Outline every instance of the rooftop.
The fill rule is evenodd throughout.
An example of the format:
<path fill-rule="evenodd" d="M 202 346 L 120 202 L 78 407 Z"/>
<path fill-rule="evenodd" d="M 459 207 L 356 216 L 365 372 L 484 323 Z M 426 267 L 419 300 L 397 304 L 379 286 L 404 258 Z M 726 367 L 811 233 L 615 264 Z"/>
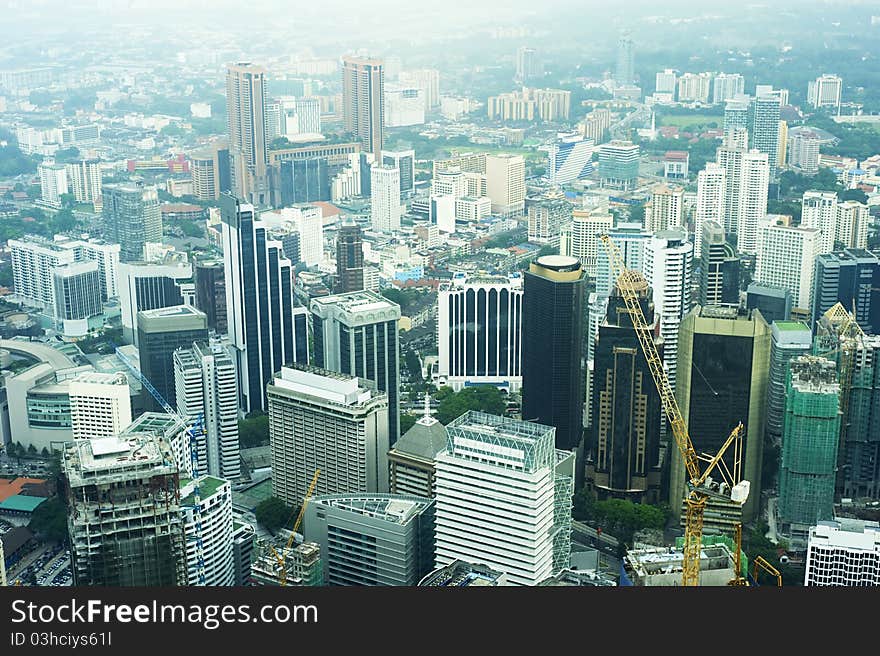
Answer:
<path fill-rule="evenodd" d="M 347 511 L 388 522 L 404 526 L 410 522 L 433 503 L 433 499 L 404 495 L 377 494 L 375 495 L 320 495 L 312 497 L 310 502 L 312 506 L 321 505 Z"/>
<path fill-rule="evenodd" d="M 450 564 L 435 570 L 423 578 L 419 583 L 419 587 L 476 587 L 505 585 L 505 575 L 501 572 L 494 570 L 487 566 L 479 564 L 475 565 L 461 560 L 455 560 Z"/>
<path fill-rule="evenodd" d="M 18 495 L 27 487 L 33 485 L 41 485 L 45 483 L 45 479 L 20 477 L 12 479 L 0 478 L 0 502 L 12 496 Z"/>
<path fill-rule="evenodd" d="M 199 478 L 199 492 L 200 496 L 203 501 L 216 493 L 219 488 L 229 481 L 212 476 L 204 476 Z M 180 485 L 181 494 L 187 495 L 181 499 L 180 503 L 182 506 L 187 505 L 191 506 L 195 504 L 195 493 L 193 480 L 188 478 L 181 478 Z"/>
<path fill-rule="evenodd" d="M 11 496 L 0 502 L 0 512 L 22 512 L 31 513 L 42 503 L 47 499 L 44 497 L 37 497 L 17 494 Z"/>
<path fill-rule="evenodd" d="M 793 321 L 774 321 L 773 323 L 779 331 L 787 332 L 785 331 L 809 331 L 809 329 L 806 325 L 801 322 Z"/>

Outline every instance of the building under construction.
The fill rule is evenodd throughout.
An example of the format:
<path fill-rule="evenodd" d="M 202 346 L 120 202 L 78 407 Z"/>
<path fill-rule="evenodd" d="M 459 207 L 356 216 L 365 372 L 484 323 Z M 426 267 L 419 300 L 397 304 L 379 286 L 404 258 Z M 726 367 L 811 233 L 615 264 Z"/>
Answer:
<path fill-rule="evenodd" d="M 281 544 L 275 545 L 274 552 L 269 543 L 262 543 L 258 546 L 260 551 L 251 565 L 250 583 L 257 586 L 279 586 L 281 582 L 282 570 L 279 558 L 285 561 L 286 585 L 293 586 L 323 586 L 322 562 L 320 556 L 320 546 L 314 542 L 304 542 L 288 548 Z"/>
<path fill-rule="evenodd" d="M 62 467 L 66 481 L 65 492 L 69 508 L 68 519 L 74 585 L 127 586 L 187 585 L 184 526 L 180 509 L 178 469 L 169 445 L 153 433 L 124 432 L 117 437 L 73 441 L 64 446 Z"/>
<path fill-rule="evenodd" d="M 620 586 L 660 587 L 682 585 L 683 550 L 679 547 L 646 547 L 628 551 L 621 564 Z M 714 586 L 726 586 L 734 578 L 735 566 L 733 555 L 727 543 L 720 540 L 711 544 L 704 539 L 699 561 L 701 587 Z"/>

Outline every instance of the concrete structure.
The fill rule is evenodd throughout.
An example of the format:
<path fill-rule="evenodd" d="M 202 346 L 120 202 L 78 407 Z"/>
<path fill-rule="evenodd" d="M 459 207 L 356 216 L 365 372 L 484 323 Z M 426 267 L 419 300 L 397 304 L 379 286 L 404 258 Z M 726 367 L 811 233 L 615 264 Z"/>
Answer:
<path fill-rule="evenodd" d="M 849 200 L 837 203 L 835 225 L 835 244 L 842 244 L 842 248 L 853 249 L 867 249 L 868 228 L 871 221 L 867 206 L 854 200 Z"/>
<path fill-rule="evenodd" d="M 647 245 L 652 238 L 652 234 L 642 230 L 641 225 L 637 224 L 623 224 L 608 233 L 611 240 L 620 252 L 625 264 L 628 269 L 644 272 L 644 262 Z M 602 247 L 598 249 L 597 261 L 596 288 L 596 295 L 608 297 L 615 282 L 612 278 L 606 250 Z"/>
<path fill-rule="evenodd" d="M 120 262 L 139 261 L 145 259 L 145 248 L 147 243 L 161 242 L 163 228 L 157 188 L 153 186 L 147 186 L 141 180 L 124 184 L 106 184 L 102 186 L 103 234 L 106 240 L 112 243 L 120 244 Z"/>
<path fill-rule="evenodd" d="M 371 186 L 371 220 L 373 229 L 380 232 L 391 233 L 400 230 L 401 210 L 401 190 L 400 171 L 397 167 L 373 165 L 370 170 Z"/>
<path fill-rule="evenodd" d="M 385 495 L 320 495 L 312 498 L 307 508 L 304 525 L 304 538 L 320 545 L 320 550 L 324 557 L 323 570 L 325 585 L 357 585 L 414 586 L 432 569 L 434 555 L 434 500 L 406 495 Z"/>
<path fill-rule="evenodd" d="M 193 194 L 198 200 L 205 201 L 218 200 L 221 192 L 230 192 L 232 183 L 230 172 L 229 149 L 225 143 L 215 143 L 208 149 L 190 154 L 190 165 L 193 188 Z"/>
<path fill-rule="evenodd" d="M 744 77 L 739 73 L 727 74 L 722 72 L 715 76 L 713 80 L 712 99 L 713 104 L 720 104 L 737 96 L 744 94 Z"/>
<path fill-rule="evenodd" d="M 316 469 L 322 469 L 315 490 L 316 494 L 343 494 L 388 492 L 388 397 L 358 378 L 308 366 L 295 364 L 281 369 L 267 386 L 270 438 L 273 473 L 273 495 L 293 506 L 301 505 Z"/>
<path fill-rule="evenodd" d="M 345 56 L 342 61 L 343 104 L 342 110 L 345 132 L 354 134 L 359 141 L 363 150 L 373 154 L 376 162 L 380 162 L 383 142 L 383 127 L 385 123 L 385 92 L 384 85 L 385 79 L 383 61 L 380 59 Z"/>
<path fill-rule="evenodd" d="M 70 413 L 72 434 L 74 439 L 83 439 L 115 437 L 132 422 L 130 389 L 126 375 L 122 373 L 109 374 L 105 373 L 90 372 L 80 374 L 71 380 L 69 387 Z"/>
<path fill-rule="evenodd" d="M 51 159 L 47 162 L 41 163 L 38 167 L 38 171 L 40 182 L 41 202 L 50 208 L 60 209 L 62 205 L 61 196 L 69 193 L 68 176 L 65 164 L 55 164 Z"/>
<path fill-rule="evenodd" d="M 406 86 L 387 84 L 384 91 L 385 97 L 385 127 L 402 127 L 425 124 L 425 102 L 421 89 L 416 86 Z"/>
<path fill-rule="evenodd" d="M 522 46 L 517 49 L 516 56 L 516 74 L 514 79 L 519 83 L 523 84 L 535 78 L 543 76 L 543 65 L 535 48 L 526 46 Z"/>
<path fill-rule="evenodd" d="M 790 167 L 805 175 L 815 175 L 819 169 L 818 165 L 821 139 L 816 133 L 806 132 L 799 132 L 788 137 L 787 146 L 787 160 Z"/>
<path fill-rule="evenodd" d="M 746 290 L 746 309 L 759 309 L 769 324 L 775 321 L 789 321 L 792 317 L 793 304 L 791 292 L 787 288 L 757 283 L 750 283 Z"/>
<path fill-rule="evenodd" d="M 204 475 L 198 481 L 200 497 L 199 512 L 196 512 L 195 487 L 194 481 L 188 479 L 180 481 L 180 505 L 186 539 L 186 562 L 189 585 L 224 586 L 235 586 L 235 569 L 233 531 L 232 496 L 230 482 L 222 478 Z M 205 580 L 201 584 L 197 545 L 198 538 L 202 540 L 201 548 L 202 564 Z M 200 526 L 197 530 L 197 521 Z"/>
<path fill-rule="evenodd" d="M 664 184 L 658 184 L 651 189 L 651 200 L 646 203 L 644 225 L 646 231 L 655 232 L 677 228 L 683 226 L 684 191 L 682 187 Z"/>
<path fill-rule="evenodd" d="M 103 310 L 101 298 L 101 279 L 98 263 L 93 261 L 70 263 L 53 269 L 54 305 L 54 317 L 56 329 L 60 330 L 66 336 L 85 336 L 93 324 L 89 320 L 100 316 Z M 103 322 L 100 317 L 97 323 L 102 326 Z"/>
<path fill-rule="evenodd" d="M 227 115 L 229 146 L 231 189 L 237 196 L 258 207 L 270 204 L 270 193 L 268 169 L 269 162 L 268 147 L 269 143 L 267 113 L 267 72 L 265 68 L 248 62 L 241 62 L 227 66 L 226 83 Z"/>
<path fill-rule="evenodd" d="M 402 198 L 412 196 L 415 190 L 415 151 L 411 149 L 409 150 L 395 151 L 383 151 L 382 156 L 382 166 L 395 166 L 400 172 L 400 189 Z"/>
<path fill-rule="evenodd" d="M 625 576 L 620 585 L 628 585 L 648 587 L 664 587 L 681 585 L 682 575 L 683 551 L 679 548 L 674 549 L 667 547 L 647 547 L 627 551 L 622 566 Z M 699 561 L 700 572 L 699 577 L 701 587 L 720 586 L 727 586 L 735 575 L 735 567 L 733 555 L 727 545 L 719 542 L 715 544 L 702 546 Z"/>
<path fill-rule="evenodd" d="M 533 121 L 538 120 L 550 122 L 559 122 L 568 120 L 570 114 L 571 92 L 567 90 L 555 89 L 541 89 L 524 87 L 520 90 L 491 96 L 486 100 L 487 115 L 490 120 L 513 121 Z"/>
<path fill-rule="evenodd" d="M 544 199 L 536 203 L 531 203 L 528 208 L 528 238 L 530 242 L 559 246 L 562 227 L 571 222 L 572 214 L 572 204 L 563 198 Z"/>
<path fill-rule="evenodd" d="M 614 221 L 613 215 L 599 211 L 573 210 L 570 229 L 571 233 L 565 254 L 577 258 L 580 262 L 583 269 L 590 278 L 595 278 L 597 271 L 598 257 L 600 249 L 600 236 L 612 230 Z"/>
<path fill-rule="evenodd" d="M 457 560 L 480 563 L 506 573 L 512 584 L 533 585 L 568 566 L 571 546 L 571 498 L 574 487 L 574 452 L 555 450 L 554 427 L 470 411 L 448 424 L 447 448 L 436 457 L 436 567 L 446 566 Z"/>
<path fill-rule="evenodd" d="M 690 72 L 682 74 L 678 79 L 678 102 L 687 103 L 695 103 L 708 104 L 710 96 L 710 88 L 712 81 L 712 75 L 709 73 L 691 73 Z"/>
<path fill-rule="evenodd" d="M 92 203 L 95 209 L 101 208 L 102 204 L 101 188 L 102 184 L 102 176 L 100 160 L 96 159 L 87 159 L 72 163 L 66 164 L 69 191 L 78 203 Z"/>
<path fill-rule="evenodd" d="M 664 169 L 663 175 L 666 180 L 682 180 L 687 181 L 689 174 L 689 153 L 686 151 L 667 151 L 664 155 L 663 161 Z"/>
<path fill-rule="evenodd" d="M 259 213 L 259 221 L 262 226 L 255 224 L 255 229 L 262 227 L 268 228 L 268 235 L 281 243 L 283 258 L 289 260 L 292 266 L 301 262 L 310 267 L 320 264 L 324 259 L 323 224 L 323 208 L 317 204 L 301 204 L 291 207 L 286 207 L 275 211 Z M 298 248 L 291 248 L 289 238 L 295 234 Z"/>
<path fill-rule="evenodd" d="M 708 221 L 713 221 L 724 227 L 724 219 L 726 183 L 726 176 L 725 169 L 717 163 L 709 162 L 703 170 L 697 174 L 697 197 L 694 218 L 694 231 L 695 257 L 699 259 L 702 255 L 702 245 L 703 225 Z"/>
<path fill-rule="evenodd" d="M 578 132 L 558 133 L 556 140 L 551 142 L 548 149 L 547 177 L 551 185 L 565 185 L 588 177 L 593 171 L 592 159 L 593 147 L 593 141 L 585 138 Z"/>
<path fill-rule="evenodd" d="M 391 494 L 406 494 L 430 498 L 435 497 L 435 461 L 437 454 L 445 449 L 447 436 L 445 428 L 440 422 L 431 416 L 429 400 L 426 394 L 424 414 L 394 445 L 388 454 L 389 468 L 389 487 Z"/>
<path fill-rule="evenodd" d="M 702 231 L 699 241 L 701 254 L 700 259 L 699 301 L 701 305 L 739 304 L 740 296 L 740 262 L 735 250 L 726 240 L 722 225 L 714 220 L 707 220 L 702 225 Z"/>
<path fill-rule="evenodd" d="M 810 529 L 806 562 L 804 586 L 880 586 L 880 525 L 876 522 L 840 518 L 836 521 L 822 521 Z"/>
<path fill-rule="evenodd" d="M 600 183 L 602 187 L 627 191 L 633 190 L 637 185 L 638 181 L 640 149 L 638 145 L 628 141 L 615 140 L 604 144 L 599 148 L 599 171 Z"/>
<path fill-rule="evenodd" d="M 233 520 L 233 531 L 232 535 L 233 555 L 233 585 L 238 586 L 246 585 L 249 581 L 251 574 L 251 566 L 253 558 L 254 541 L 255 533 L 254 529 L 251 525 Z"/>
<path fill-rule="evenodd" d="M 346 293 L 364 290 L 364 272 L 363 241 L 361 231 L 358 225 L 353 222 L 342 224 L 337 234 L 336 245 L 336 268 L 338 284 L 334 291 L 338 293 Z"/>
<path fill-rule="evenodd" d="M 485 160 L 486 194 L 491 198 L 491 212 L 504 217 L 516 217 L 524 215 L 526 190 L 525 183 L 525 163 L 522 155 L 500 154 L 498 155 L 487 155 Z"/>
<path fill-rule="evenodd" d="M 401 72 L 399 79 L 401 83 L 417 87 L 421 91 L 421 95 L 424 102 L 425 111 L 430 112 L 440 107 L 441 103 L 440 88 L 440 72 L 436 69 L 422 68 L 424 69 L 405 70 Z"/>
<path fill-rule="evenodd" d="M 137 313 L 143 310 L 150 310 L 190 303 L 195 296 L 195 288 L 192 282 L 193 276 L 193 269 L 185 254 L 169 253 L 161 261 L 124 263 L 119 266 L 119 297 L 121 309 L 121 320 L 124 341 L 137 345 Z"/>
<path fill-rule="evenodd" d="M 781 287 L 789 290 L 796 307 L 806 309 L 810 307 L 812 286 L 816 259 L 821 251 L 821 232 L 815 228 L 791 227 L 774 222 L 768 215 L 768 220 L 760 226 L 754 280 L 759 283 Z"/>
<path fill-rule="evenodd" d="M 677 72 L 673 69 L 665 69 L 664 71 L 660 71 L 655 74 L 655 92 L 665 94 L 675 94 L 677 83 Z"/>
<path fill-rule="evenodd" d="M 739 206 L 735 233 L 737 237 L 737 248 L 740 252 L 753 255 L 757 253 L 758 245 L 758 232 L 767 212 L 768 186 L 772 169 L 769 164 L 767 154 L 751 150 L 743 155 L 740 183 Z"/>
<path fill-rule="evenodd" d="M 839 76 L 830 74 L 823 74 L 808 84 L 807 102 L 813 107 L 819 109 L 828 107 L 834 110 L 839 110 L 841 100 L 842 80 Z"/>
<path fill-rule="evenodd" d="M 786 399 L 788 387 L 789 363 L 794 359 L 811 352 L 812 344 L 812 332 L 806 325 L 800 322 L 784 320 L 774 320 L 771 324 L 770 362 L 767 389 L 767 401 L 765 438 L 768 444 L 781 445 L 786 407 Z"/>
<path fill-rule="evenodd" d="M 624 32 L 620 37 L 617 44 L 617 56 L 614 80 L 619 85 L 629 85 L 635 83 L 635 52 L 634 43 L 629 32 Z"/>
<path fill-rule="evenodd" d="M 834 249 L 834 243 L 836 238 L 837 222 L 837 212 L 838 198 L 835 192 L 810 190 L 804 193 L 802 199 L 802 207 L 801 226 L 819 229 L 822 234 L 820 253 L 831 253 Z"/>

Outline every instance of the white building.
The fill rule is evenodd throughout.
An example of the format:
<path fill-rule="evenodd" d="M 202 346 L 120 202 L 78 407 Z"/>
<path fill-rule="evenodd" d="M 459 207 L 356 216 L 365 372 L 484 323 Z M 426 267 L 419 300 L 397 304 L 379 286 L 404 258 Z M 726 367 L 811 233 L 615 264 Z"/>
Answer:
<path fill-rule="evenodd" d="M 471 384 L 489 384 L 512 391 L 518 391 L 522 383 L 521 363 L 522 275 L 517 273 L 506 276 L 468 275 L 454 272 L 452 281 L 441 283 L 438 292 L 438 374 L 445 384 L 457 391 Z"/>
<path fill-rule="evenodd" d="M 677 86 L 677 75 L 674 69 L 665 69 L 664 71 L 655 73 L 655 92 L 662 94 L 674 94 Z"/>
<path fill-rule="evenodd" d="M 208 474 L 231 480 L 237 479 L 241 475 L 240 466 L 238 415 L 238 388 L 234 361 L 218 341 L 210 344 L 196 342 L 189 349 L 179 348 L 173 356 L 177 409 L 182 416 L 201 417 L 205 432 L 205 438 L 198 446 L 198 470 L 200 475 Z"/>
<path fill-rule="evenodd" d="M 787 144 L 787 160 L 790 167 L 804 174 L 810 175 L 817 174 L 819 167 L 819 159 L 821 139 L 816 133 L 808 131 L 800 131 L 788 137 Z"/>
<path fill-rule="evenodd" d="M 735 232 L 737 236 L 737 251 L 748 254 L 756 254 L 758 226 L 767 213 L 767 208 L 770 168 L 767 154 L 753 149 L 742 155 L 742 165 L 739 189 L 739 196 L 737 226 Z"/>
<path fill-rule="evenodd" d="M 578 259 L 584 269 L 591 278 L 596 277 L 598 252 L 600 248 L 600 236 L 612 230 L 614 220 L 613 215 L 605 213 L 580 210 L 572 210 L 571 235 L 565 255 L 569 255 Z"/>
<path fill-rule="evenodd" d="M 418 69 L 414 70 L 405 70 L 401 72 L 399 79 L 401 83 L 413 87 L 417 87 L 421 92 L 426 112 L 429 112 L 440 106 L 441 102 L 439 78 L 440 80 L 440 72 L 436 69 Z"/>
<path fill-rule="evenodd" d="M 717 163 L 709 162 L 703 170 L 697 174 L 697 197 L 694 218 L 695 252 L 695 257 L 701 257 L 702 227 L 706 221 L 714 221 L 723 227 L 724 221 L 726 183 L 725 169 Z"/>
<path fill-rule="evenodd" d="M 385 106 L 384 110 L 385 116 L 384 127 L 402 127 L 416 125 L 421 125 L 425 123 L 425 101 L 420 88 L 414 86 L 402 87 L 385 84 Z"/>
<path fill-rule="evenodd" d="M 804 586 L 880 586 L 880 527 L 879 523 L 842 518 L 837 521 L 820 521 L 817 525 L 810 528 L 806 560 Z"/>
<path fill-rule="evenodd" d="M 709 100 L 712 77 L 710 73 L 684 73 L 678 80 L 678 102 L 695 102 L 707 104 Z"/>
<path fill-rule="evenodd" d="M 720 73 L 714 77 L 713 84 L 713 104 L 720 104 L 739 95 L 744 94 L 744 77 L 740 74 L 730 74 Z"/>
<path fill-rule="evenodd" d="M 436 225 L 441 232 L 450 233 L 455 233 L 456 211 L 456 198 L 451 195 L 432 195 L 430 199 L 430 210 L 429 217 L 432 223 Z"/>
<path fill-rule="evenodd" d="M 384 166 L 373 166 L 370 171 L 371 177 L 371 220 L 373 229 L 380 232 L 390 233 L 400 230 L 401 209 L 400 196 L 400 170 L 394 167 Z"/>
<path fill-rule="evenodd" d="M 83 439 L 115 437 L 132 423 L 132 418 L 130 389 L 126 375 L 122 373 L 110 373 L 87 372 L 78 375 L 70 381 L 69 389 L 72 434 L 74 439 Z"/>
<path fill-rule="evenodd" d="M 54 284 L 53 277 L 55 268 L 75 262 L 77 257 L 74 250 L 61 248 L 49 241 L 41 238 L 27 236 L 20 239 L 9 239 L 7 244 L 10 251 L 15 295 L 24 304 L 42 309 L 52 313 L 54 309 Z"/>
<path fill-rule="evenodd" d="M 793 302 L 797 308 L 811 308 L 811 290 L 816 257 L 820 254 L 822 237 L 820 229 L 779 225 L 770 220 L 761 224 L 759 235 L 754 282 L 781 287 L 790 290 Z"/>
<path fill-rule="evenodd" d="M 62 204 L 61 196 L 69 193 L 67 169 L 65 165 L 48 162 L 39 165 L 38 170 L 40 180 L 41 194 L 41 199 L 44 204 L 50 207 L 56 208 L 60 208 Z"/>
<path fill-rule="evenodd" d="M 466 98 L 446 96 L 442 96 L 440 100 L 440 108 L 441 116 L 446 119 L 452 121 L 456 121 L 472 110 L 472 101 Z"/>
<path fill-rule="evenodd" d="M 556 428 L 470 411 L 447 425 L 447 448 L 436 456 L 436 503 L 435 554 L 437 567 L 443 567 L 457 560 L 482 564 L 505 573 L 512 584 L 534 585 L 568 566 L 571 548 L 571 496 L 573 492 L 574 452 L 557 451 L 554 447 Z"/>
<path fill-rule="evenodd" d="M 807 101 L 813 108 L 831 107 L 838 110 L 841 102 L 842 80 L 839 76 L 828 74 L 824 74 L 814 80 L 809 82 L 808 88 Z"/>
<path fill-rule="evenodd" d="M 465 196 L 455 199 L 455 216 L 456 220 L 467 222 L 478 222 L 491 215 L 491 200 L 487 197 L 481 197 Z"/>
<path fill-rule="evenodd" d="M 528 238 L 530 242 L 560 246 L 560 238 L 563 227 L 569 225 L 572 219 L 572 204 L 564 198 L 553 198 L 530 204 L 528 210 Z"/>
<path fill-rule="evenodd" d="M 592 159 L 593 149 L 593 141 L 589 139 L 584 139 L 578 131 L 571 133 L 558 133 L 556 140 L 551 143 L 548 148 L 548 156 L 547 175 L 551 185 L 564 185 L 588 177 L 593 171 Z"/>
<path fill-rule="evenodd" d="M 69 191 L 73 194 L 77 203 L 92 203 L 95 208 L 100 208 L 102 204 L 101 190 L 102 176 L 100 161 L 95 159 L 90 159 L 66 165 Z"/>
<path fill-rule="evenodd" d="M 651 199 L 645 206 L 644 229 L 650 232 L 673 229 L 683 225 L 684 191 L 681 187 L 663 184 L 653 186 Z"/>
<path fill-rule="evenodd" d="M 214 476 L 200 476 L 198 482 L 200 502 L 199 506 L 200 512 L 196 513 L 195 482 L 190 479 L 181 481 L 180 498 L 180 507 L 186 539 L 186 560 L 189 585 L 224 586 L 234 586 L 235 567 L 234 554 L 232 500 L 230 482 Z M 199 571 L 197 537 L 201 538 L 201 553 L 203 560 L 203 573 Z M 197 521 L 201 524 L 200 536 L 196 525 Z M 199 579 L 204 573 L 204 583 Z"/>
<path fill-rule="evenodd" d="M 838 196 L 834 192 L 826 191 L 811 190 L 804 193 L 802 199 L 802 208 L 801 227 L 816 228 L 820 230 L 822 234 L 820 248 L 820 253 L 828 253 L 833 252 L 836 229 Z"/>
<path fill-rule="evenodd" d="M 525 163 L 522 155 L 500 154 L 486 156 L 486 194 L 491 200 L 492 213 L 506 218 L 524 215 L 526 190 L 525 181 Z"/>
<path fill-rule="evenodd" d="M 835 230 L 835 241 L 842 243 L 844 248 L 867 249 L 868 226 L 870 219 L 867 205 L 862 204 L 854 200 L 839 202 L 836 209 Z"/>
<path fill-rule="evenodd" d="M 295 231 L 299 232 L 300 252 L 300 261 L 309 266 L 314 266 L 320 264 L 324 258 L 323 219 L 323 209 L 318 205 L 303 204 L 277 210 L 261 213 L 259 218 L 261 222 L 283 234 Z"/>

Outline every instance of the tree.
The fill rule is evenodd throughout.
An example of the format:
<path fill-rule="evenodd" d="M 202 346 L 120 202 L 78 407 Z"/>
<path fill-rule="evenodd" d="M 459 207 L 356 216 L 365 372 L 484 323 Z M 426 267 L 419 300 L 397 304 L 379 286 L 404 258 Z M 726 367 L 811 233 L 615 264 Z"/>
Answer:
<path fill-rule="evenodd" d="M 403 435 L 411 428 L 416 424 L 417 418 L 410 414 L 404 413 L 400 415 L 400 434 Z"/>
<path fill-rule="evenodd" d="M 252 413 L 247 417 L 239 421 L 239 443 L 241 448 L 250 448 L 260 446 L 264 446 L 269 444 L 269 419 L 267 415 L 260 413 L 258 414 Z"/>
<path fill-rule="evenodd" d="M 57 497 L 53 497 L 40 504 L 33 512 L 28 527 L 34 533 L 40 536 L 45 540 L 54 542 L 67 540 L 68 535 L 67 528 L 67 510 L 65 504 Z"/>
<path fill-rule="evenodd" d="M 291 527 L 295 509 L 290 506 L 280 499 L 274 496 L 270 496 L 259 503 L 254 509 L 254 514 L 258 523 L 268 531 L 273 534 L 282 527 Z"/>
<path fill-rule="evenodd" d="M 411 378 L 414 382 L 420 382 L 422 379 L 422 370 L 418 355 L 413 349 L 406 349 L 404 356 L 405 364 Z"/>
<path fill-rule="evenodd" d="M 435 398 L 440 399 L 440 404 L 437 410 L 437 419 L 444 424 L 449 423 L 469 410 L 473 410 L 502 416 L 506 408 L 505 399 L 498 388 L 488 385 L 483 386 L 466 388 L 458 392 L 452 392 L 450 388 L 440 388 Z M 444 394 L 443 389 L 448 389 L 449 391 Z"/>

